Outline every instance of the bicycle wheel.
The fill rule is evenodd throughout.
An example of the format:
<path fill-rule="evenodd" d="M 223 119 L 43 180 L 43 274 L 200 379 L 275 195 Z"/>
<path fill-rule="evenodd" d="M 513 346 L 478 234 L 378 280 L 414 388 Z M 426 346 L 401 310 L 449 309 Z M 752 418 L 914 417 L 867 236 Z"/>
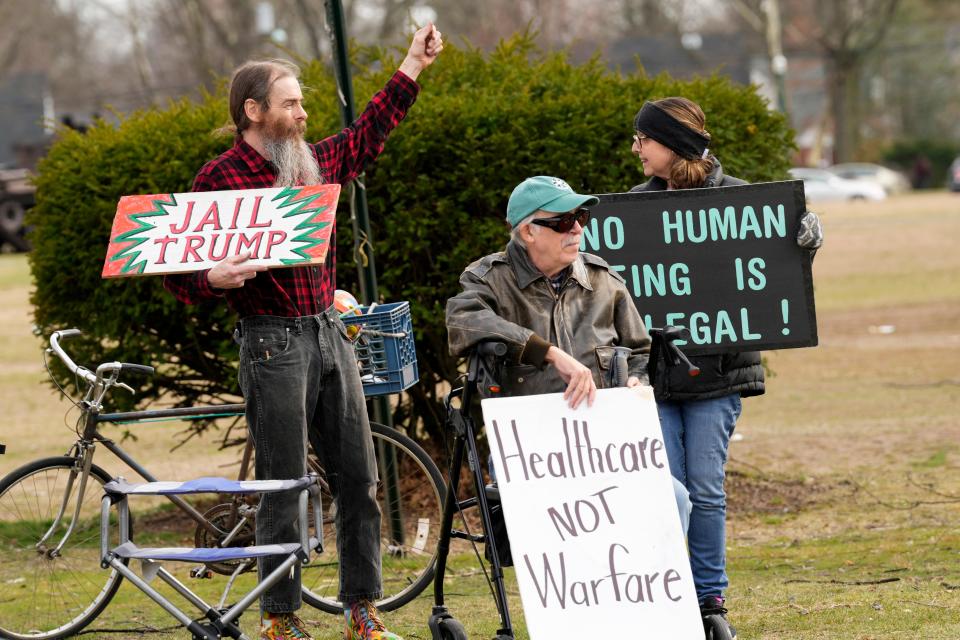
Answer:
<path fill-rule="evenodd" d="M 119 587 L 122 576 L 114 570 L 108 571 L 100 567 L 100 505 L 103 494 L 102 486 L 112 478 L 102 468 L 92 466 L 78 518 L 73 531 L 57 557 L 50 557 L 50 552 L 58 545 L 72 518 L 76 504 L 79 474 L 75 480 L 67 509 L 57 530 L 42 544 L 37 546 L 58 515 L 75 462 L 75 458 L 64 456 L 37 460 L 15 470 L 0 480 L 0 638 L 53 640 L 73 635 L 91 622 L 107 605 Z"/>
<path fill-rule="evenodd" d="M 421 447 L 404 434 L 380 424 L 370 423 L 378 458 L 380 474 L 377 497 L 382 513 L 381 544 L 383 595 L 375 604 L 380 610 L 389 611 L 398 608 L 413 599 L 432 581 L 442 518 L 445 486 L 437 466 Z M 325 491 L 323 497 L 324 519 L 324 550 L 302 569 L 303 598 L 306 603 L 329 613 L 341 614 L 344 606 L 338 599 L 339 585 L 339 568 L 334 521 L 337 506 Z M 386 480 L 391 474 L 397 480 L 394 484 Z"/>

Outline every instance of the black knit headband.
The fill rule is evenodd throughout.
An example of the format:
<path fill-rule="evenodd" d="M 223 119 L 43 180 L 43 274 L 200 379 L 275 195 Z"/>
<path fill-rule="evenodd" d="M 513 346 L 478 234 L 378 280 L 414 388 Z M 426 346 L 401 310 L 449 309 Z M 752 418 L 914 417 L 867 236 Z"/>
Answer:
<path fill-rule="evenodd" d="M 688 160 L 700 159 L 706 157 L 707 149 L 710 140 L 708 136 L 694 130 L 677 120 L 668 113 L 651 102 L 646 102 L 636 116 L 634 122 L 634 129 L 655 140 Z"/>

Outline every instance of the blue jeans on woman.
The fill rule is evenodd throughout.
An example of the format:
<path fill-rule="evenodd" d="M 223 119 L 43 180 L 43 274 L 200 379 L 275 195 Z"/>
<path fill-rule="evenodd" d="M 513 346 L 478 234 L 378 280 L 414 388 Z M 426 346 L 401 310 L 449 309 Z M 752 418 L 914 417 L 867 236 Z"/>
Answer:
<path fill-rule="evenodd" d="M 728 583 L 725 567 L 725 529 L 726 499 L 723 482 L 729 442 L 741 411 L 741 400 L 738 393 L 705 400 L 656 402 L 671 472 L 688 490 L 692 505 L 688 533 L 688 544 L 693 578 L 698 598 L 701 602 L 709 596 L 722 597 Z"/>
<path fill-rule="evenodd" d="M 342 321 L 332 307 L 320 315 L 301 317 L 251 316 L 240 321 L 237 334 L 240 344 L 240 386 L 246 401 L 246 416 L 256 450 L 256 479 L 295 479 L 305 475 L 308 439 L 321 461 L 336 505 L 337 549 L 340 566 L 339 599 L 344 602 L 381 597 L 380 512 L 376 499 L 377 467 L 362 387 L 352 343 Z M 299 541 L 297 495 L 263 494 L 256 516 L 256 538 L 259 545 Z M 301 605 L 300 563 L 295 564 L 293 572 L 266 591 L 261 599 L 261 609 L 272 614 L 296 611 Z M 283 559 L 267 558 L 258 562 L 261 580 Z"/>

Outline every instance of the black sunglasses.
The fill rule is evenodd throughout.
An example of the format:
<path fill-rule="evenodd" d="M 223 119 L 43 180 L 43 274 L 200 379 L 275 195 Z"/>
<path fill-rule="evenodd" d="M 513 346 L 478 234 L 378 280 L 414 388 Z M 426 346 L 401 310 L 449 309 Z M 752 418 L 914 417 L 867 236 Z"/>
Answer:
<path fill-rule="evenodd" d="M 573 211 L 556 217 L 533 219 L 530 223 L 546 227 L 558 233 L 567 233 L 572 229 L 575 223 L 579 223 L 581 227 L 585 226 L 590 217 L 590 209 L 585 207 L 581 207 Z"/>

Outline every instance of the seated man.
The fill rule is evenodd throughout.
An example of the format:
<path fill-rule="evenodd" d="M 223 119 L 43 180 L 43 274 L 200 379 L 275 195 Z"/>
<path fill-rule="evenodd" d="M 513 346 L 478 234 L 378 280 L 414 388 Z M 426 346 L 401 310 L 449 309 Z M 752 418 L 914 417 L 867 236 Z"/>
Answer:
<path fill-rule="evenodd" d="M 579 251 L 582 231 L 591 213 L 583 206 L 597 204 L 598 198 L 575 193 L 563 179 L 537 175 L 524 181 L 513 190 L 508 203 L 507 218 L 513 234 L 505 250 L 485 257 L 469 265 L 459 279 L 463 291 L 448 301 L 445 314 L 451 354 L 464 356 L 478 343 L 494 339 L 507 344 L 506 366 L 500 383 L 506 396 L 562 392 L 572 409 L 584 401 L 592 405 L 598 386 L 609 386 L 617 346 L 629 349 L 627 387 L 648 384 L 646 370 L 651 340 L 622 278 L 599 257 Z M 674 479 L 674 487 L 685 533 L 691 505 L 686 489 Z"/>

